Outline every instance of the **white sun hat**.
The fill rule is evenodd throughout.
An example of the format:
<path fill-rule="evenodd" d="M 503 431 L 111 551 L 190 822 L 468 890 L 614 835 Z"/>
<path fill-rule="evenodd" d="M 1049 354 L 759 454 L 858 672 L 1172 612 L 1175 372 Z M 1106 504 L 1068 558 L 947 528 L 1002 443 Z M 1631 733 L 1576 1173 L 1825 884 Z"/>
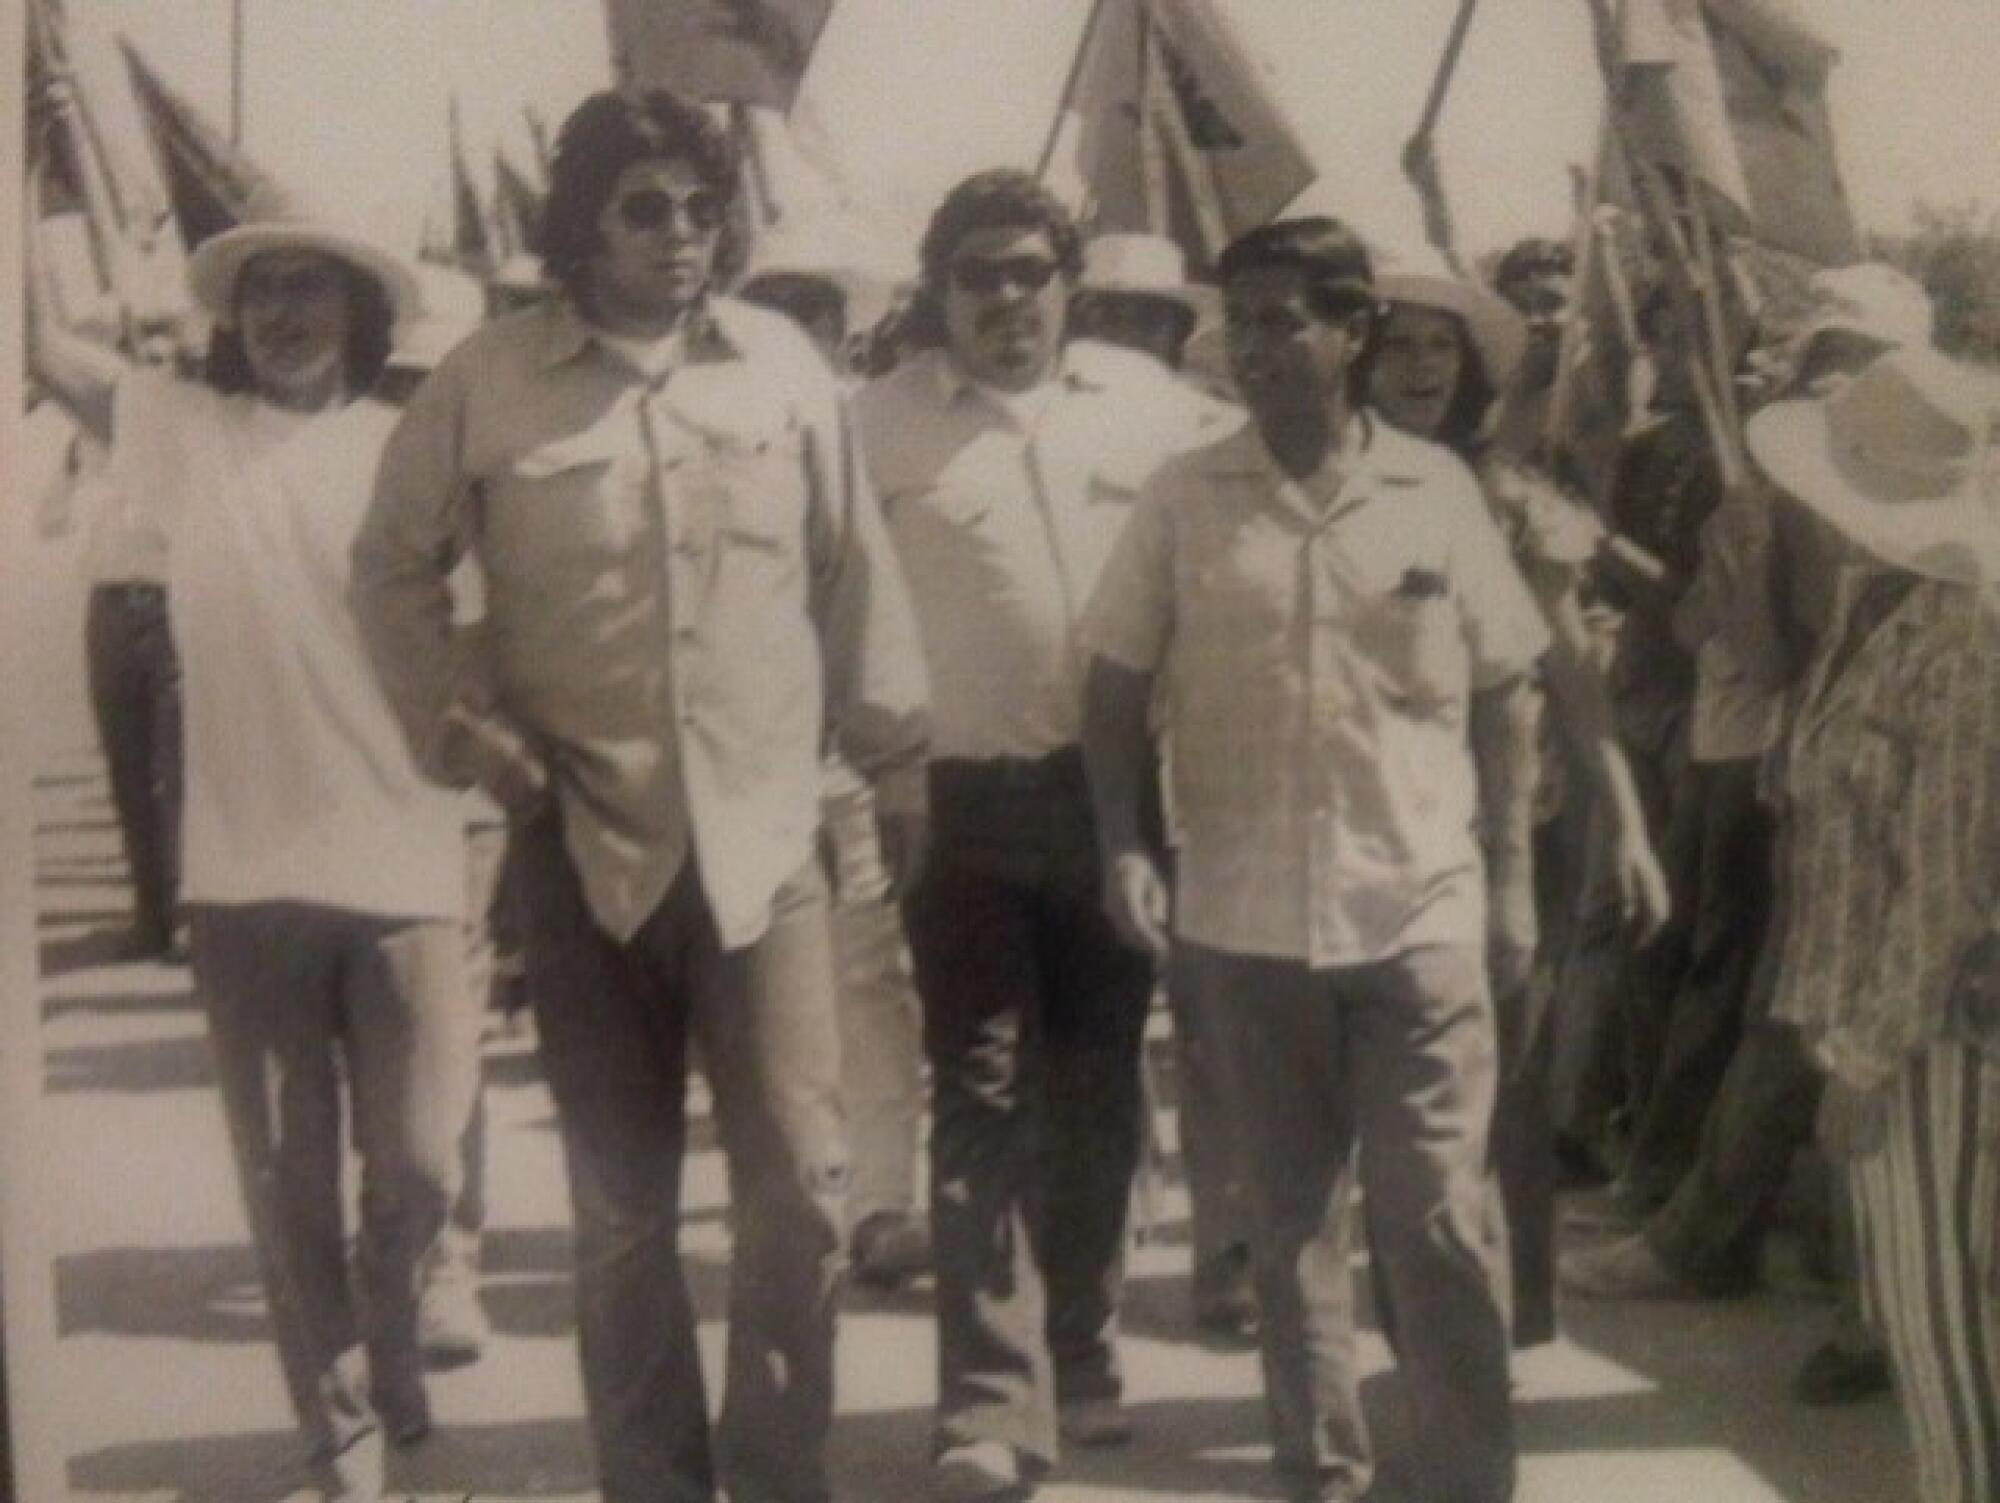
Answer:
<path fill-rule="evenodd" d="M 1374 293 L 1380 303 L 1408 305 L 1451 313 L 1465 324 L 1489 385 L 1498 393 L 1506 390 L 1525 350 L 1528 329 L 1520 314 L 1497 294 L 1454 272 L 1435 249 L 1425 245 L 1391 248 L 1378 254 L 1374 264 Z"/>
<path fill-rule="evenodd" d="M 1796 346 L 1801 352 L 1820 334 L 1837 331 L 1860 335 L 1890 348 L 1921 347 L 1931 343 L 1934 311 L 1928 294 L 1914 278 L 1886 263 L 1868 262 L 1816 271 L 1807 284 L 1809 303 L 1806 320 L 1796 337 Z"/>
<path fill-rule="evenodd" d="M 1746 430 L 1750 453 L 1772 481 L 1856 545 L 1886 564 L 1927 577 L 1972 585 L 2000 581 L 2000 376 L 1977 370 L 1927 349 L 1905 349 L 1886 352 L 1826 399 L 1775 402 L 1751 418 Z"/>
<path fill-rule="evenodd" d="M 312 210 L 273 188 L 253 201 L 243 223 L 203 240 L 188 259 L 187 274 L 190 290 L 203 309 L 220 324 L 233 322 L 236 281 L 245 265 L 255 256 L 272 251 L 310 251 L 338 258 L 375 280 L 387 296 L 397 322 L 414 316 L 421 306 L 421 294 L 411 261 L 384 246 L 369 231 L 343 224 L 336 215 Z"/>
<path fill-rule="evenodd" d="M 1083 245 L 1084 265 L 1077 287 L 1077 295 L 1104 294 L 1151 297 L 1173 302 L 1186 310 L 1196 324 L 1212 321 L 1220 306 L 1215 289 L 1187 281 L 1184 253 L 1178 244 L 1164 235 L 1130 231 L 1109 231 L 1093 237 Z"/>

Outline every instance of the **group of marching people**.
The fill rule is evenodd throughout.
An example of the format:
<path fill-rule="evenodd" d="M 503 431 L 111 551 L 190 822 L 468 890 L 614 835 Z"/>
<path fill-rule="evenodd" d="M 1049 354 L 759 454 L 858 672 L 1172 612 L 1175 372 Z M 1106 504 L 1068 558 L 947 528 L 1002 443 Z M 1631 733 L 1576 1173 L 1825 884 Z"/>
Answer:
<path fill-rule="evenodd" d="M 1428 253 L 1386 257 L 1328 216 L 1273 221 L 1231 242 L 1203 290 L 1148 236 L 1083 241 L 1069 213 L 1031 174 L 995 169 L 959 183 L 930 218 L 915 297 L 850 377 L 839 279 L 813 267 L 753 267 L 733 145 L 702 109 L 658 91 L 592 96 L 560 131 L 541 239 L 549 296 L 471 331 L 393 406 L 381 384 L 420 297 L 402 260 L 334 221 L 275 210 L 201 243 L 189 280 L 215 331 L 197 379 L 110 359 L 30 304 L 30 374 L 109 447 L 105 487 L 150 528 L 151 607 L 171 621 L 181 725 L 176 895 L 143 898 L 147 947 L 171 946 L 182 913 L 286 1380 L 326 1497 L 381 1498 L 385 1448 L 427 1433 L 426 1357 L 477 1355 L 477 1304 L 426 1329 L 422 1309 L 475 1157 L 484 930 L 504 887 L 569 1173 L 583 1385 L 603 1495 L 614 1503 L 826 1501 L 836 1310 L 843 1279 L 934 1272 L 939 1372 L 930 1482 L 938 1499 L 1025 1499 L 1069 1447 L 1129 1441 L 1116 1334 L 1130 1189 L 1145 1146 L 1144 1029 L 1158 991 L 1170 1005 L 1193 1218 L 1192 1319 L 1260 1344 L 1276 1476 L 1287 1499 L 1502 1503 L 1516 1486 L 1509 1349 L 1554 1335 L 1558 1170 L 1615 1156 L 1639 1232 L 1573 1252 L 1561 1276 L 1581 1294 L 1710 1293 L 1753 1275 L 1756 1235 L 1819 1108 L 1852 1198 L 1859 1289 L 1912 1426 L 1924 1503 L 1992 1503 L 2000 1488 L 2000 626 L 1987 590 L 2000 563 L 2000 385 L 1931 351 L 1922 293 L 1881 266 L 1827 273 L 1747 434 L 1757 473 L 1723 485 L 1660 344 L 1654 411 L 1603 514 L 1564 489 L 1542 444 L 1571 271 L 1558 245 L 1520 246 L 1485 288 Z M 729 1165 L 732 1243 L 725 1386 L 712 1424 L 677 1245 L 688 1069 L 698 1055 Z M 1377 1476 L 1360 1398 L 1353 1263 L 1363 1245 L 1423 1447 Z M 471 790 L 505 815 L 506 859 L 467 860 Z M 339 1195 L 344 1110 L 363 1166 L 352 1272 Z M 913 1185 L 929 1073 L 928 1216 Z"/>

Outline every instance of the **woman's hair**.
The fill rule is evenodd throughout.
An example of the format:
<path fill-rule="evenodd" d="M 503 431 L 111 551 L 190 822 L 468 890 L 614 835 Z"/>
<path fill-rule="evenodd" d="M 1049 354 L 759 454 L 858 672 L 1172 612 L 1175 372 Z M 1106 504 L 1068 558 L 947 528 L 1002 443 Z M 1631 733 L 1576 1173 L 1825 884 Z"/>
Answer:
<path fill-rule="evenodd" d="M 930 347 L 944 343 L 943 299 L 953 258 L 960 243 L 973 232 L 992 229 L 1039 231 L 1046 234 L 1063 278 L 1073 285 L 1081 275 L 1083 263 L 1082 238 L 1070 213 L 1048 188 L 1032 174 L 1012 167 L 982 171 L 957 184 L 934 212 L 919 246 L 920 281 L 899 331 L 908 348 Z"/>
<path fill-rule="evenodd" d="M 377 384 L 385 368 L 393 346 L 394 309 L 388 293 L 374 276 L 340 256 L 323 253 L 339 267 L 345 279 L 349 313 L 347 337 L 343 353 L 343 373 L 350 392 L 367 392 Z M 257 387 L 238 321 L 214 325 L 202 369 L 203 380 L 215 390 L 226 395 L 255 394 Z"/>
<path fill-rule="evenodd" d="M 638 163 L 684 162 L 707 187 L 724 197 L 730 207 L 717 243 L 713 272 L 717 284 L 726 284 L 740 272 L 748 256 L 750 230 L 738 192 L 740 159 L 733 141 L 702 108 L 665 89 L 649 89 L 635 95 L 606 90 L 582 102 L 560 128 L 550 167 L 550 188 L 542 216 L 542 259 L 546 276 L 587 309 L 589 302 L 589 266 L 599 247 L 598 223 L 622 173 Z"/>
<path fill-rule="evenodd" d="M 1499 393 L 1465 321 L 1459 314 L 1427 303 L 1389 303 L 1383 309 L 1357 362 L 1365 400 L 1384 338 L 1398 308 L 1403 307 L 1444 314 L 1449 321 L 1460 350 L 1459 378 L 1435 432 L 1423 436 L 1470 461 L 1481 446 L 1486 420 Z"/>

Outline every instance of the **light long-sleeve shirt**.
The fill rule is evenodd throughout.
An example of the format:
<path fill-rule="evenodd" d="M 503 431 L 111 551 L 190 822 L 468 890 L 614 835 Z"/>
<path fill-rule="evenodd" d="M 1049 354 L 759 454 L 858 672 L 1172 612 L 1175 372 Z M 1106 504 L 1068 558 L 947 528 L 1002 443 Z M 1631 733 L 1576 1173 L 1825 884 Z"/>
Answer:
<path fill-rule="evenodd" d="M 356 547 L 353 601 L 383 680 L 422 759 L 448 777 L 446 723 L 453 704 L 495 708 L 547 748 L 567 841 L 594 916 L 616 938 L 633 936 L 692 856 L 725 948 L 746 946 L 765 930 L 772 894 L 809 856 L 819 819 L 820 758 L 830 720 L 846 757 L 890 809 L 920 806 L 926 734 L 924 669 L 904 586 L 851 442 L 838 383 L 804 336 L 780 316 L 716 297 L 694 313 L 684 361 L 651 380 L 567 305 L 540 308 L 490 324 L 450 354 L 413 398 L 384 456 L 372 511 Z M 486 580 L 486 663 L 473 665 L 449 651 L 448 571 L 471 548 Z"/>

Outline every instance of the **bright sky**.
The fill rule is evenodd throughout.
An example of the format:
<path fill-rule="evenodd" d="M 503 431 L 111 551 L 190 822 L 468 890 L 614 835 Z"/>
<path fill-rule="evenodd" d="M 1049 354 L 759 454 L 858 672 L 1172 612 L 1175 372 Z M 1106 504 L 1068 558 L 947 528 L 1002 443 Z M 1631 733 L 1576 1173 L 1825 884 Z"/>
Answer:
<path fill-rule="evenodd" d="M 608 77 L 600 6 L 589 0 L 247 0 L 245 130 L 249 149 L 282 176 L 411 245 L 444 180 L 446 96 L 457 90 L 480 174 L 496 139 L 526 158 L 522 104 L 534 103 L 552 123 Z M 1081 0 L 839 0 L 806 100 L 851 172 L 851 192 L 893 238 L 911 237 L 936 199 L 962 173 L 1001 161 L 1034 161 L 1086 8 Z M 2000 202 L 2000 0 L 1812 0 L 1811 13 L 1845 55 L 1832 87 L 1836 124 L 1851 196 L 1866 226 L 1899 228 L 1915 200 Z M 1301 204 L 1342 213 L 1376 235 L 1414 235 L 1415 201 L 1394 165 L 1428 85 L 1456 0 L 1221 0 L 1235 13 L 1314 152 L 1323 174 Z M 1583 0 L 1488 0 L 1479 11 L 1439 138 L 1444 177 L 1464 241 L 1477 252 L 1529 231 L 1561 231 L 1568 212 L 1567 164 L 1588 158 L 1599 104 Z M 69 6 L 129 35 L 171 82 L 222 121 L 228 117 L 228 0 L 68 0 Z"/>

